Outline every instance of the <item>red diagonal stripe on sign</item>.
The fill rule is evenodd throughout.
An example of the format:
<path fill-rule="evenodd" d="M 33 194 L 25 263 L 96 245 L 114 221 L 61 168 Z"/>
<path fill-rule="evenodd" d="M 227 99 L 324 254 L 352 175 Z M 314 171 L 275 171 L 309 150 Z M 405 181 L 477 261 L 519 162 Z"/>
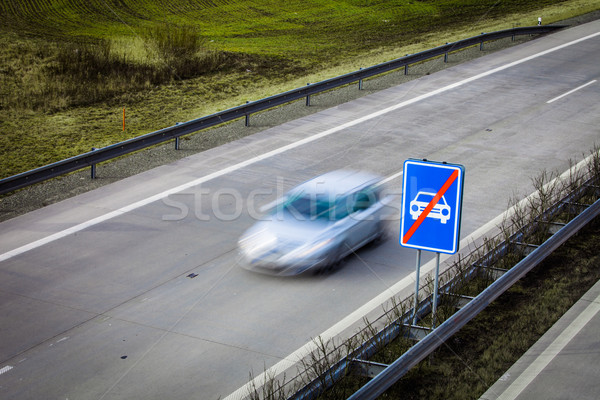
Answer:
<path fill-rule="evenodd" d="M 447 180 L 441 188 L 436 194 L 424 210 L 403 237 L 403 243 L 407 243 L 418 228 L 428 215 L 433 208 L 457 178 L 459 174 L 459 170 L 455 169 Z"/>

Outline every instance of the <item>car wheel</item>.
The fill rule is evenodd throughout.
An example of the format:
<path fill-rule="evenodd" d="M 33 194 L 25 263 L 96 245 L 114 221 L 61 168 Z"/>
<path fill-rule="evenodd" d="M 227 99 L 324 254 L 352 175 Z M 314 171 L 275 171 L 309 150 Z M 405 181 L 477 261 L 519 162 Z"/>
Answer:
<path fill-rule="evenodd" d="M 386 229 L 386 225 L 383 221 L 379 221 L 377 225 L 377 231 L 374 240 L 377 244 L 384 241 L 387 237 L 388 233 Z"/>
<path fill-rule="evenodd" d="M 323 272 L 328 273 L 333 272 L 341 266 L 345 258 L 344 253 L 347 246 L 344 242 L 338 246 L 336 250 L 333 254 L 330 262 L 326 266 L 322 268 Z"/>

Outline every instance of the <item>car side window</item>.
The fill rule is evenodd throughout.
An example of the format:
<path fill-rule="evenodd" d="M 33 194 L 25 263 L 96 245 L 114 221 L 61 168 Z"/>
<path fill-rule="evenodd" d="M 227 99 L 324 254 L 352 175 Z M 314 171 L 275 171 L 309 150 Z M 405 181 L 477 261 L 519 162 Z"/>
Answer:
<path fill-rule="evenodd" d="M 347 217 L 352 211 L 347 205 L 348 199 L 347 197 L 344 197 L 337 199 L 334 206 L 332 214 L 333 220 L 338 220 L 338 221 Z"/>
<path fill-rule="evenodd" d="M 359 191 L 355 194 L 354 199 L 354 203 L 353 207 L 352 212 L 362 211 L 367 209 L 377 202 L 377 194 L 375 190 L 371 187 Z"/>

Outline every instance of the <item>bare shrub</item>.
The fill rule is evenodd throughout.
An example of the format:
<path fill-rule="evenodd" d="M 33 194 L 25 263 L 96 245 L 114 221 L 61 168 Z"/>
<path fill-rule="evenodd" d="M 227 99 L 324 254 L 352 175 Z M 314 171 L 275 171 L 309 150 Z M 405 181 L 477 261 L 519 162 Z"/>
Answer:
<path fill-rule="evenodd" d="M 282 380 L 277 379 L 271 372 L 269 374 L 265 366 L 265 371 L 263 377 L 263 381 L 257 384 L 253 373 L 249 373 L 249 378 L 250 386 L 248 390 L 247 398 L 251 400 L 283 400 L 288 398 L 288 394 L 286 391 L 286 379 L 285 374 Z"/>
<path fill-rule="evenodd" d="M 188 26 L 182 26 L 164 23 L 156 25 L 146 31 L 146 36 L 149 43 L 165 66 L 175 78 L 180 79 L 192 78 L 214 70 L 225 61 L 225 55 L 216 51 L 211 51 L 207 48 L 205 39 L 196 27 Z"/>

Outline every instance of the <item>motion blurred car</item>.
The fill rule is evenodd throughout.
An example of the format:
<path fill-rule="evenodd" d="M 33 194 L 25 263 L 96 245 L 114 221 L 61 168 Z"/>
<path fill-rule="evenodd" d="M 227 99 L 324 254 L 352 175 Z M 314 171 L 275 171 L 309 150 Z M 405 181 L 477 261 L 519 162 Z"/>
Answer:
<path fill-rule="evenodd" d="M 254 225 L 241 236 L 238 243 L 243 260 L 242 266 L 247 269 L 262 273 L 276 275 L 294 275 L 310 271 L 316 272 L 331 269 L 339 263 L 349 254 L 384 234 L 384 209 L 390 198 L 382 196 L 381 177 L 366 172 L 342 170 L 336 170 L 312 179 L 294 188 L 270 206 L 266 217 Z"/>

